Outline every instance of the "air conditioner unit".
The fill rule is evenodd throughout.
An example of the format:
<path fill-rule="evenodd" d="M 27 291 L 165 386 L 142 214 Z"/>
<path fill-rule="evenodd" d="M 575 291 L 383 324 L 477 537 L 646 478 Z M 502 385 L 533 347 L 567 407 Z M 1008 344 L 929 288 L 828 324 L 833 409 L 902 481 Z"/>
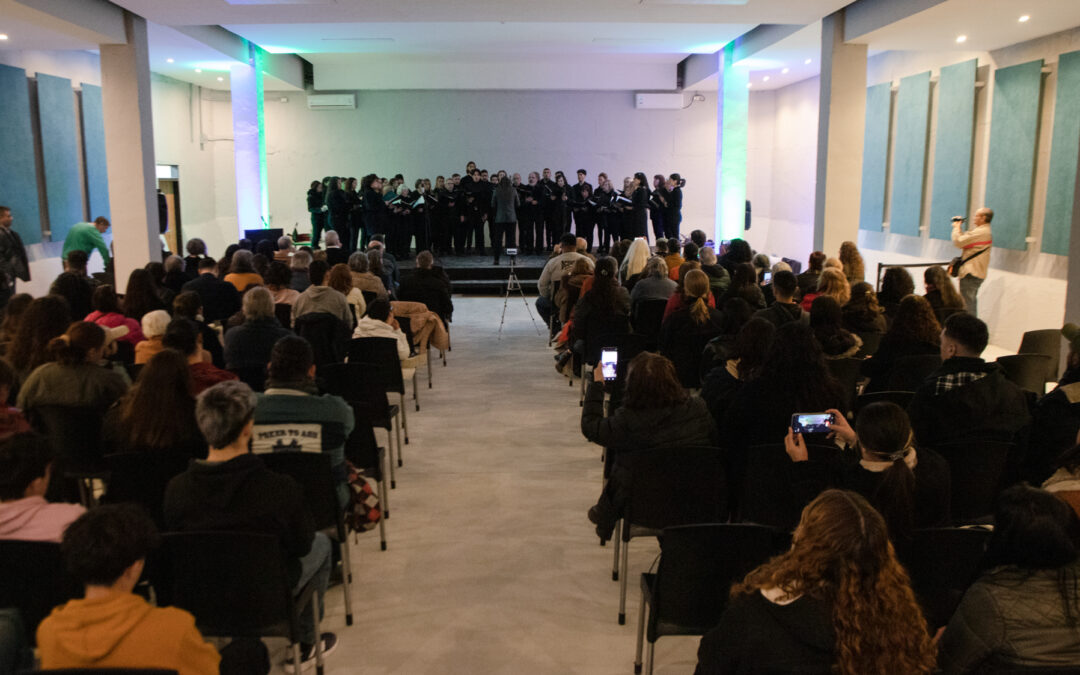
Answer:
<path fill-rule="evenodd" d="M 307 95 L 307 105 L 310 110 L 350 110 L 356 108 L 356 99 L 355 94 L 334 94 L 330 95 Z"/>
<path fill-rule="evenodd" d="M 635 107 L 638 109 L 663 109 L 674 110 L 684 108 L 686 104 L 683 93 L 643 93 L 639 92 L 635 94 Z"/>

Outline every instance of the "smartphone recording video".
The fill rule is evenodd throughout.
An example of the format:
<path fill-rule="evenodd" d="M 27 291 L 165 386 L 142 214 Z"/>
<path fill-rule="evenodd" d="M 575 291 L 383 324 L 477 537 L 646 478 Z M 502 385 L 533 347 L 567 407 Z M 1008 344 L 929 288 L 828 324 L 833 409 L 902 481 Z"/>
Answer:
<path fill-rule="evenodd" d="M 616 348 L 603 348 L 601 352 L 601 368 L 603 377 L 605 381 L 612 381 L 616 379 L 617 371 L 617 367 L 618 353 Z"/>
<path fill-rule="evenodd" d="M 791 427 L 794 433 L 805 434 L 826 434 L 831 431 L 831 427 L 836 420 L 834 413 L 797 413 L 792 416 Z"/>

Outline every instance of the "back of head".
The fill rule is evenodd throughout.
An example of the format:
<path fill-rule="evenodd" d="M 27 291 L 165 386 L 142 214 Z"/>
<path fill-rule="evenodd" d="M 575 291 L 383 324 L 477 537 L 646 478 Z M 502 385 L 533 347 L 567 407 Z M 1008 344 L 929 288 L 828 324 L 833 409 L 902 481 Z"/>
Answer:
<path fill-rule="evenodd" d="M 768 379 L 773 387 L 781 387 L 796 408 L 792 413 L 800 410 L 822 410 L 838 405 L 841 392 L 839 385 L 826 366 L 823 351 L 810 326 L 799 322 L 789 322 L 779 328 L 762 369 L 762 377 Z"/>
<path fill-rule="evenodd" d="M 92 296 L 92 306 L 94 310 L 106 314 L 119 312 L 119 300 L 117 295 L 113 286 L 107 284 L 103 284 L 95 289 Z"/>
<path fill-rule="evenodd" d="M 644 270 L 644 275 L 648 277 L 662 279 L 668 278 L 668 267 L 665 260 L 658 255 L 647 260 Z"/>
<path fill-rule="evenodd" d="M 80 321 L 71 324 L 63 335 L 52 339 L 47 347 L 50 359 L 64 365 L 76 365 L 85 363 L 91 350 L 101 348 L 105 343 L 106 335 L 104 329 L 96 324 L 90 322 Z"/>
<path fill-rule="evenodd" d="M 336 231 L 331 230 L 325 234 L 325 242 L 327 247 L 331 247 L 340 246 L 341 242 L 340 237 Z"/>
<path fill-rule="evenodd" d="M 692 242 L 688 242 L 683 248 L 683 255 L 684 259 L 689 261 L 694 260 L 698 260 L 699 247 Z"/>
<path fill-rule="evenodd" d="M 61 549 L 67 570 L 73 580 L 84 585 L 111 586 L 135 563 L 145 559 L 157 542 L 157 531 L 153 522 L 141 507 L 131 504 L 113 504 L 95 507 L 70 524 L 65 531 L 61 545 Z"/>
<path fill-rule="evenodd" d="M 152 357 L 141 370 L 135 383 L 121 401 L 121 428 L 126 437 L 129 448 L 139 451 L 174 448 L 179 440 L 190 437 L 195 405 L 193 393 L 193 382 L 186 358 L 179 352 L 173 349 L 164 349 Z"/>
<path fill-rule="evenodd" d="M 963 356 L 979 356 L 987 347 L 989 340 L 988 328 L 985 322 L 966 312 L 959 312 L 947 318 L 944 325 L 944 336 L 950 339 L 961 347 Z"/>
<path fill-rule="evenodd" d="M 60 296 L 48 295 L 40 298 L 33 299 L 23 314 L 14 340 L 6 356 L 10 363 L 21 372 L 28 372 L 49 359 L 47 346 L 52 339 L 64 333 L 71 321 L 67 302 Z"/>
<path fill-rule="evenodd" d="M 329 270 L 328 264 L 325 261 L 319 260 L 311 262 L 308 270 L 311 283 L 315 286 L 322 285 Z"/>
<path fill-rule="evenodd" d="M 1009 565 L 1029 570 L 1055 569 L 1075 563 L 1080 555 L 1080 524 L 1074 511 L 1061 499 L 1044 490 L 1021 484 L 1007 489 L 998 496 L 994 513 L 994 530 L 983 562 L 986 568 Z M 1072 591 L 1074 607 L 1077 600 L 1074 585 Z"/>
<path fill-rule="evenodd" d="M 819 279 L 818 286 L 818 293 L 822 295 L 829 296 L 835 299 L 841 305 L 845 304 L 850 298 L 850 285 L 846 277 L 842 271 L 832 268 L 826 268 L 822 273 Z"/>
<path fill-rule="evenodd" d="M 717 261 L 717 257 L 713 249 L 709 247 L 705 247 L 700 250 L 700 259 L 703 265 L 710 265 L 708 266 L 716 265 Z"/>
<path fill-rule="evenodd" d="M 723 333 L 728 335 L 737 333 L 741 328 L 745 324 L 749 321 L 755 311 L 744 298 L 734 297 L 730 297 L 724 301 L 722 309 L 723 321 Z"/>
<path fill-rule="evenodd" d="M 710 285 L 708 276 L 698 268 L 688 271 L 684 280 L 684 295 L 690 304 L 690 315 L 694 322 L 699 325 L 705 324 L 709 317 L 709 309 L 706 302 L 710 292 Z"/>
<path fill-rule="evenodd" d="M 735 290 L 746 288 L 757 284 L 757 272 L 755 267 L 749 262 L 741 263 L 735 265 L 731 288 Z"/>
<path fill-rule="evenodd" d="M 367 305 L 367 317 L 379 321 L 385 322 L 389 318 L 391 311 L 391 306 L 389 300 L 382 298 L 377 298 Z"/>
<path fill-rule="evenodd" d="M 260 255 L 262 255 L 268 259 L 266 260 L 273 260 L 275 256 L 275 252 L 277 249 L 275 243 L 267 239 L 263 239 L 258 242 L 255 247 L 255 252 Z"/>
<path fill-rule="evenodd" d="M 173 301 L 173 313 L 177 318 L 181 318 L 195 319 L 200 313 L 202 309 L 202 301 L 200 296 L 193 291 L 184 291 L 176 296 Z"/>
<path fill-rule="evenodd" d="M 353 288 L 352 283 L 352 273 L 347 264 L 342 263 L 338 263 L 330 269 L 327 279 L 327 286 L 345 295 L 349 294 Z"/>
<path fill-rule="evenodd" d="M 752 317 L 742 325 L 738 332 L 729 357 L 738 360 L 738 370 L 740 379 L 747 380 L 755 376 L 764 362 L 769 349 L 775 337 L 776 327 L 772 322 L 761 317 Z"/>
<path fill-rule="evenodd" d="M 381 277 L 383 273 L 382 252 L 382 247 L 372 247 L 367 251 L 368 269 L 374 275 Z"/>
<path fill-rule="evenodd" d="M 230 273 L 236 273 L 243 274 L 254 273 L 254 267 L 252 262 L 253 252 L 242 249 L 233 254 L 230 269 Z"/>
<path fill-rule="evenodd" d="M 348 264 L 351 271 L 359 273 L 366 273 L 368 270 L 368 255 L 362 251 L 355 251 L 348 257 Z"/>
<path fill-rule="evenodd" d="M 149 338 L 160 337 L 164 335 L 171 320 L 169 313 L 164 310 L 154 310 L 144 315 L 141 321 L 141 329 L 145 337 Z"/>
<path fill-rule="evenodd" d="M 432 268 L 434 260 L 431 252 L 427 250 L 423 250 L 416 255 L 416 268 L 427 270 Z"/>
<path fill-rule="evenodd" d="M 782 270 L 774 273 L 772 280 L 773 291 L 776 299 L 780 301 L 789 302 L 793 299 L 798 287 L 796 276 L 789 270 Z"/>
<path fill-rule="evenodd" d="M 810 313 L 810 323 L 811 327 L 818 329 L 822 328 L 837 329 L 841 328 L 842 318 L 842 314 L 840 304 L 833 298 L 826 295 L 820 295 L 812 301 Z"/>
<path fill-rule="evenodd" d="M 198 272 L 201 274 L 215 274 L 217 267 L 217 261 L 210 257 L 204 257 L 199 260 L 198 267 Z"/>
<path fill-rule="evenodd" d="M 248 385 L 236 380 L 232 380 L 217 384 L 205 390 L 198 396 L 196 404 L 196 420 L 200 429 L 210 448 L 222 449 L 229 446 L 239 437 L 248 421 L 252 419 L 257 400 L 255 395 Z"/>
<path fill-rule="evenodd" d="M 820 251 L 815 251 L 810 254 L 808 261 L 808 272 L 816 272 L 820 273 L 822 271 L 827 255 Z"/>
<path fill-rule="evenodd" d="M 199 238 L 193 238 L 188 240 L 186 247 L 186 251 L 189 256 L 205 256 L 207 252 L 207 248 L 205 242 Z"/>
<path fill-rule="evenodd" d="M 23 433 L 14 436 L 0 444 L 0 501 L 6 501 L 22 499 L 33 482 L 40 478 L 44 478 L 53 456 L 50 444 L 45 437 L 32 433 Z"/>
<path fill-rule="evenodd" d="M 563 253 L 572 252 L 576 251 L 577 245 L 577 237 L 571 233 L 565 233 L 560 239 L 560 246 Z"/>
<path fill-rule="evenodd" d="M 275 306 L 273 298 L 269 290 L 261 286 L 257 286 L 250 289 L 244 294 L 242 302 L 242 308 L 243 314 L 246 320 L 269 318 L 275 318 Z"/>
<path fill-rule="evenodd" d="M 264 280 L 268 286 L 272 286 L 278 289 L 285 289 L 289 287 L 291 280 L 291 272 L 288 266 L 284 262 L 278 261 L 272 261 L 269 266 L 264 276 Z"/>
<path fill-rule="evenodd" d="M 170 322 L 162 339 L 162 344 L 167 348 L 176 350 L 187 357 L 194 355 L 199 347 L 198 343 L 199 331 L 197 326 L 192 320 L 185 318 L 175 318 Z"/>
<path fill-rule="evenodd" d="M 293 244 L 291 237 L 285 235 L 278 238 L 277 243 L 279 250 L 289 250 L 292 248 Z"/>
<path fill-rule="evenodd" d="M 915 476 L 905 459 L 911 450 L 914 438 L 909 418 L 905 410 L 893 402 L 874 402 L 861 409 L 857 417 L 855 428 L 861 450 L 872 461 L 890 463 L 869 499 L 885 520 L 894 542 L 909 542 L 915 526 Z"/>
<path fill-rule="evenodd" d="M 731 240 L 728 247 L 728 255 L 729 259 L 736 263 L 750 263 L 752 256 L 752 250 L 748 242 L 740 238 L 736 238 Z"/>
<path fill-rule="evenodd" d="M 699 229 L 695 229 L 690 234 L 691 241 L 697 245 L 699 249 L 704 248 L 707 241 L 707 236 L 705 232 Z"/>
<path fill-rule="evenodd" d="M 66 261 L 68 268 L 72 271 L 84 273 L 86 272 L 89 255 L 84 251 L 76 249 L 69 252 Z"/>
<path fill-rule="evenodd" d="M 939 344 L 941 327 L 937 320 L 932 307 L 928 301 L 921 296 L 909 294 L 905 296 L 900 300 L 896 314 L 887 334 L 893 339 L 903 341 L 922 342 L 935 345 Z"/>
<path fill-rule="evenodd" d="M 625 395 L 623 406 L 630 410 L 661 409 L 683 403 L 689 396 L 679 380 L 674 364 L 664 356 L 647 351 L 642 352 L 632 359 L 628 367 Z"/>
<path fill-rule="evenodd" d="M 294 270 L 303 270 L 308 268 L 312 262 L 312 256 L 307 250 L 300 250 L 293 254 L 290 260 L 290 268 Z"/>
<path fill-rule="evenodd" d="M 303 338 L 296 336 L 287 336 L 278 340 L 273 346 L 270 363 L 268 367 L 268 375 L 270 379 L 279 382 L 297 382 L 305 380 L 309 377 L 309 372 L 314 363 L 314 353 L 311 344 Z"/>
<path fill-rule="evenodd" d="M 164 262 L 164 267 L 166 274 L 173 273 L 182 272 L 184 268 L 184 259 L 176 255 L 169 255 Z"/>
<path fill-rule="evenodd" d="M 906 296 L 913 293 L 915 288 L 914 282 L 910 274 L 906 269 L 899 267 L 888 267 L 885 271 L 882 277 L 881 289 L 878 295 L 882 301 L 891 303 L 898 302 Z"/>

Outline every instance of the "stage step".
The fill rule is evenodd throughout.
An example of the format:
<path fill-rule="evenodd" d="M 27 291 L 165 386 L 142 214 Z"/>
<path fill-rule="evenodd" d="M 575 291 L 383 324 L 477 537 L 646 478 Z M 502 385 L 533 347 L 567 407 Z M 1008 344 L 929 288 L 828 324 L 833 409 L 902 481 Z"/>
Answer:
<path fill-rule="evenodd" d="M 468 294 L 503 294 L 506 290 L 506 280 L 466 279 L 452 282 L 453 293 Z M 535 295 L 537 291 L 537 280 L 519 279 L 522 290 L 526 295 Z"/>

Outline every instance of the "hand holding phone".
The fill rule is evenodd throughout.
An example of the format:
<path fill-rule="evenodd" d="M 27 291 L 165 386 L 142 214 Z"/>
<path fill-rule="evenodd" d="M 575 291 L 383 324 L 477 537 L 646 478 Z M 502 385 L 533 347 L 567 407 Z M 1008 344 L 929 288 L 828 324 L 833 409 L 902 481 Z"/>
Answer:
<path fill-rule="evenodd" d="M 601 370 L 604 381 L 612 381 L 616 379 L 617 373 L 617 369 L 618 353 L 617 348 L 611 347 L 604 347 L 601 352 L 601 358 L 600 362 Z"/>
<path fill-rule="evenodd" d="M 833 424 L 836 422 L 836 415 L 832 412 L 824 412 L 820 413 L 796 413 L 792 416 L 791 427 L 794 434 L 827 434 L 831 432 Z"/>

